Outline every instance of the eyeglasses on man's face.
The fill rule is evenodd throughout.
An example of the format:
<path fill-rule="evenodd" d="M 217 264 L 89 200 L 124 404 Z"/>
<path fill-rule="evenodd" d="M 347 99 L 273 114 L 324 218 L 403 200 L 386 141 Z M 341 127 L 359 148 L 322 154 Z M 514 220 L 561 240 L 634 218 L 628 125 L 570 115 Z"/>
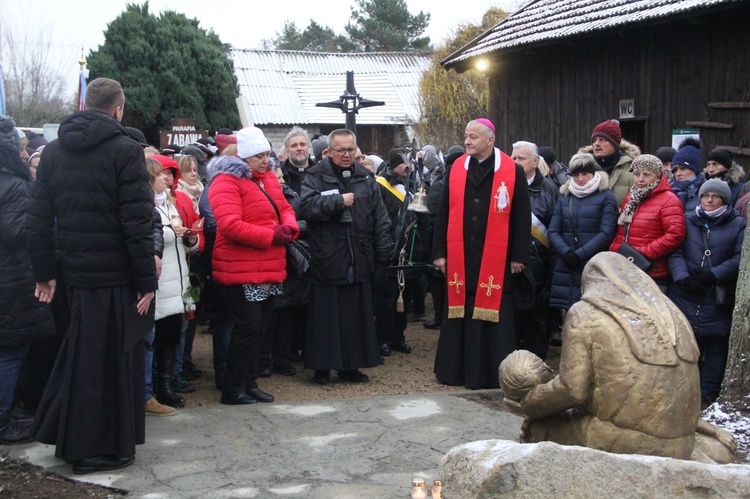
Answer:
<path fill-rule="evenodd" d="M 331 149 L 331 151 L 341 156 L 348 155 L 353 156 L 356 152 L 356 148 L 351 148 L 347 149 Z"/>

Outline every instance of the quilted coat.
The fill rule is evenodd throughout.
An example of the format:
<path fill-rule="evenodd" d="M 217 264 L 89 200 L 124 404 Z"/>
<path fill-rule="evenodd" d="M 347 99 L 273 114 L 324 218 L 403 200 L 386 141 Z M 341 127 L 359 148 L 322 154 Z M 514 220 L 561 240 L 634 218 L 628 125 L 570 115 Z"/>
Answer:
<path fill-rule="evenodd" d="M 655 188 L 637 207 L 628 229 L 627 242 L 653 263 L 647 272 L 652 278 L 669 277 L 669 270 L 667 263 L 667 257 L 681 246 L 685 238 L 686 229 L 683 206 L 679 199 L 672 191 L 667 177 L 662 175 L 661 181 Z M 618 225 L 618 230 L 610 250 L 616 252 L 624 240 L 625 225 Z M 626 206 L 630 197 L 630 193 L 625 197 L 622 207 Z"/>
<path fill-rule="evenodd" d="M 560 191 L 562 195 L 557 201 L 549 228 L 549 239 L 551 248 L 559 255 L 564 255 L 570 251 L 575 252 L 582 262 L 578 268 L 569 268 L 561 257 L 557 258 L 553 273 L 550 300 L 550 306 L 567 309 L 581 298 L 581 276 L 584 266 L 594 255 L 608 249 L 615 235 L 617 228 L 618 207 L 615 196 L 608 187 L 608 175 L 602 171 L 596 174 L 602 177 L 598 191 L 580 199 L 569 192 L 570 179 L 561 186 Z"/>
<path fill-rule="evenodd" d="M 293 230 L 295 239 L 300 233 L 294 212 L 284 196 L 274 173 L 267 169 L 261 176 L 255 172 L 240 157 L 224 156 L 212 161 L 209 171 L 210 190 L 208 196 L 216 223 L 217 231 L 212 257 L 212 278 L 220 284 L 229 285 L 283 283 L 286 278 L 286 247 L 272 245 L 274 227 L 280 224 L 290 226 Z M 278 206 L 280 220 L 269 198 Z"/>
<path fill-rule="evenodd" d="M 709 226 L 706 226 L 705 221 L 694 212 L 686 214 L 687 224 L 687 233 L 684 245 L 671 255 L 668 261 L 671 274 L 675 282 L 670 288 L 669 296 L 685 315 L 697 337 L 714 336 L 729 336 L 731 328 L 732 311 L 719 309 L 715 306 L 713 296 L 713 287 L 708 286 L 699 294 L 690 293 L 678 285 L 680 280 L 699 273 L 704 268 L 710 268 L 718 283 L 736 286 L 739 270 L 739 265 L 746 223 L 734 210 L 729 209 Z M 707 237 L 708 247 L 711 251 L 711 267 L 704 257 L 705 247 L 703 237 L 704 232 Z"/>

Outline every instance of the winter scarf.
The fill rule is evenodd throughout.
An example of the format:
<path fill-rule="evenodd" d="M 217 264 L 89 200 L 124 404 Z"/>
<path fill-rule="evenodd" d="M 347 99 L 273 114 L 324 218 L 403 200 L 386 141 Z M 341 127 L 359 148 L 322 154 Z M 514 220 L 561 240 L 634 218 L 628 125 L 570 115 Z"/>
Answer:
<path fill-rule="evenodd" d="M 599 189 L 601 181 L 601 176 L 595 174 L 584 186 L 578 186 L 572 178 L 568 187 L 569 192 L 578 198 L 583 198 L 595 192 Z"/>
<path fill-rule="evenodd" d="M 639 204 L 658 186 L 662 178 L 658 178 L 656 181 L 643 188 L 638 188 L 635 184 L 631 187 L 629 200 L 619 217 L 618 222 L 619 225 L 624 225 L 632 222 L 633 216 Z"/>

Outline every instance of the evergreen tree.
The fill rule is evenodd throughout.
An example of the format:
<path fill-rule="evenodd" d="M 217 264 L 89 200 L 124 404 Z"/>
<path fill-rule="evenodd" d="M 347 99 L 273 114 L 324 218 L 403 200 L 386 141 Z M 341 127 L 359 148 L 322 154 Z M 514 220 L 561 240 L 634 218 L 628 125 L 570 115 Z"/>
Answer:
<path fill-rule="evenodd" d="M 499 7 L 492 7 L 484 14 L 481 26 L 471 24 L 459 26 L 453 36 L 446 39 L 441 47 L 434 52 L 430 67 L 421 78 L 419 91 L 420 121 L 417 128 L 423 142 L 436 145 L 440 150 L 447 150 L 451 145 L 462 144 L 466 123 L 475 117 L 487 115 L 489 100 L 489 86 L 487 77 L 473 69 L 460 74 L 442 67 L 440 61 L 466 44 L 474 38 L 492 27 L 508 15 Z"/>
<path fill-rule="evenodd" d="M 420 50 L 429 50 L 430 38 L 422 36 L 430 21 L 430 14 L 421 11 L 416 15 L 411 15 L 404 0 L 355 0 L 355 4 L 352 8 L 351 20 L 345 28 L 354 50 L 364 52 L 400 52 Z"/>
<path fill-rule="evenodd" d="M 149 13 L 148 2 L 140 6 L 129 4 L 121 15 L 109 24 L 105 33 L 105 43 L 89 54 L 88 63 L 91 78 L 106 77 L 120 81 L 124 88 L 126 99 L 123 122 L 142 130 L 150 143 L 158 144 L 159 130 L 170 127 L 172 118 L 196 118 L 199 129 L 214 130 L 223 127 L 236 128 L 241 125 L 235 102 L 238 90 L 232 62 L 229 56 L 230 46 L 223 43 L 213 31 L 207 31 L 199 27 L 199 21 L 172 11 L 165 11 L 158 17 Z"/>
<path fill-rule="evenodd" d="M 345 37 L 338 35 L 328 26 L 322 26 L 312 19 L 309 24 L 301 33 L 298 29 L 295 23 L 290 21 L 286 21 L 281 33 L 277 35 L 273 42 L 276 49 L 281 50 L 290 50 L 324 52 L 340 52 L 347 51 L 344 47 L 349 45 Z"/>

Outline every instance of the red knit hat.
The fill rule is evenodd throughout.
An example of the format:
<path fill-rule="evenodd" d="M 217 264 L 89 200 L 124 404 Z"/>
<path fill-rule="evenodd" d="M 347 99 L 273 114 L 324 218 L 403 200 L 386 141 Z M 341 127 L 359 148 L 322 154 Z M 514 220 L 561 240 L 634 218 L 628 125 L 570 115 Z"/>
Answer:
<path fill-rule="evenodd" d="M 618 120 L 607 120 L 597 125 L 592 132 L 591 140 L 592 144 L 596 137 L 601 137 L 613 144 L 615 148 L 619 148 L 622 138 L 622 134 Z"/>

